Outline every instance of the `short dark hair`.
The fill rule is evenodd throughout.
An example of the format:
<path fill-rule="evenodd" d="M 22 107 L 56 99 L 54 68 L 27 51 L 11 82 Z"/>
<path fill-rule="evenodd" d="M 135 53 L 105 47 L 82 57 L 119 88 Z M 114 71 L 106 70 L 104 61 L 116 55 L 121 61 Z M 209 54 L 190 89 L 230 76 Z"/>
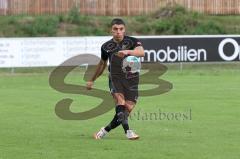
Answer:
<path fill-rule="evenodd" d="M 122 25 L 121 24 L 125 26 L 125 22 L 123 20 L 119 18 L 116 18 L 112 20 L 111 25 L 112 26 L 116 24 L 118 25 Z"/>

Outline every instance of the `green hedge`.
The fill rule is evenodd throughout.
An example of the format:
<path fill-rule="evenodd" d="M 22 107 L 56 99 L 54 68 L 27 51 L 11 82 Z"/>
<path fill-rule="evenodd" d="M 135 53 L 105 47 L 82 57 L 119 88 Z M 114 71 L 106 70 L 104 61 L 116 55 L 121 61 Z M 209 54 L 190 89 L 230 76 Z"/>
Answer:
<path fill-rule="evenodd" d="M 240 16 L 219 16 L 210 16 L 188 11 L 182 7 L 178 6 L 171 8 L 163 8 L 156 12 L 150 15 L 146 15 L 129 17 L 122 17 L 126 22 L 128 27 L 127 30 L 128 34 L 133 35 L 176 35 L 197 34 L 201 35 L 206 34 L 239 34 L 240 30 L 239 28 L 240 24 Z M 61 36 L 85 36 L 94 35 L 98 36 L 105 35 L 109 35 L 109 23 L 113 17 L 105 16 L 86 16 L 80 15 L 78 8 L 74 8 L 67 14 L 58 15 L 28 16 L 28 15 L 1 17 L 0 20 L 0 37 L 18 37 Z"/>

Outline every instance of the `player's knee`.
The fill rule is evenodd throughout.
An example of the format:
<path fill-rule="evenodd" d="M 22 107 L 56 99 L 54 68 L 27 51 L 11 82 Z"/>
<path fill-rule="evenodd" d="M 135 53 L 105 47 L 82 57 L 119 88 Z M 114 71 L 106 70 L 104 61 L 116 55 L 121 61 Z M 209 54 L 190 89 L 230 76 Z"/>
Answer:
<path fill-rule="evenodd" d="M 135 105 L 136 104 L 130 104 L 126 102 L 126 104 L 125 105 L 129 113 L 134 109 Z"/>
<path fill-rule="evenodd" d="M 114 94 L 113 95 L 115 102 L 116 100 L 117 105 L 125 105 L 125 103 L 126 103 L 123 95 L 118 93 Z"/>
<path fill-rule="evenodd" d="M 128 112 L 130 113 L 133 109 L 135 107 L 128 107 Z"/>
<path fill-rule="evenodd" d="M 125 102 L 121 101 L 122 102 L 117 102 L 117 105 L 125 105 Z"/>
<path fill-rule="evenodd" d="M 124 99 L 117 99 L 117 105 L 125 105 L 126 103 Z"/>

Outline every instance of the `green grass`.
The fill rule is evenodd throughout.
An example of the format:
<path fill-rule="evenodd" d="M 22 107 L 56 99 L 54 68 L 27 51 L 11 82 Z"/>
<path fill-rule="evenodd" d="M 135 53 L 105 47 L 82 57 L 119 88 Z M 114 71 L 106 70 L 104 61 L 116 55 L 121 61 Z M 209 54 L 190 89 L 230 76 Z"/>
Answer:
<path fill-rule="evenodd" d="M 240 155 L 239 148 L 240 139 L 239 135 L 240 131 L 239 122 L 240 103 L 239 96 L 240 87 L 239 83 L 240 79 L 240 74 L 239 65 L 236 64 L 231 67 L 223 64 L 219 65 L 195 65 L 194 66 L 184 65 L 182 72 L 175 66 L 169 65 L 169 70 L 161 78 L 173 83 L 173 88 L 170 92 L 158 96 L 146 97 L 140 97 L 138 104 L 133 113 L 140 111 L 147 114 L 159 111 L 177 113 L 187 113 L 191 109 L 191 120 L 137 120 L 136 118 L 130 121 L 130 125 L 142 137 L 137 141 L 129 141 L 125 138 L 122 128 L 118 128 L 114 130 L 103 140 L 96 141 L 92 138 L 92 134 L 111 120 L 114 110 L 93 119 L 82 121 L 68 121 L 62 120 L 55 115 L 54 109 L 56 102 L 66 97 L 74 98 L 74 102 L 71 110 L 77 112 L 87 110 L 102 101 L 101 100 L 81 95 L 75 95 L 63 94 L 56 91 L 49 87 L 48 81 L 49 71 L 34 73 L 18 73 L 12 74 L 4 72 L 0 73 L 0 94 L 1 98 L 0 107 L 0 159 L 23 159 L 27 158 L 36 159 L 52 159 L 107 158 L 126 158 L 147 159 L 151 158 L 156 159 L 162 158 L 169 159 L 190 159 L 194 158 L 199 159 L 207 158 L 216 159 L 238 159 Z M 67 81 L 76 84 L 84 84 L 81 72 L 76 72 L 69 75 Z M 107 77 L 105 73 L 96 83 L 96 87 L 102 89 L 107 89 Z"/>

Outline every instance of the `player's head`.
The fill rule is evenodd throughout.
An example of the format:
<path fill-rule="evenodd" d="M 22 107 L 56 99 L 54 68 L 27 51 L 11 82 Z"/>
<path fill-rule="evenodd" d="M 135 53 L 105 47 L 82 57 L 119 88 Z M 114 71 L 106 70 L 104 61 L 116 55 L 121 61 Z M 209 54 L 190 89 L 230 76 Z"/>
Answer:
<path fill-rule="evenodd" d="M 113 36 L 114 40 L 118 41 L 119 42 L 123 40 L 125 33 L 125 23 L 122 19 L 118 18 L 116 18 L 112 20 L 111 25 L 111 32 Z"/>

